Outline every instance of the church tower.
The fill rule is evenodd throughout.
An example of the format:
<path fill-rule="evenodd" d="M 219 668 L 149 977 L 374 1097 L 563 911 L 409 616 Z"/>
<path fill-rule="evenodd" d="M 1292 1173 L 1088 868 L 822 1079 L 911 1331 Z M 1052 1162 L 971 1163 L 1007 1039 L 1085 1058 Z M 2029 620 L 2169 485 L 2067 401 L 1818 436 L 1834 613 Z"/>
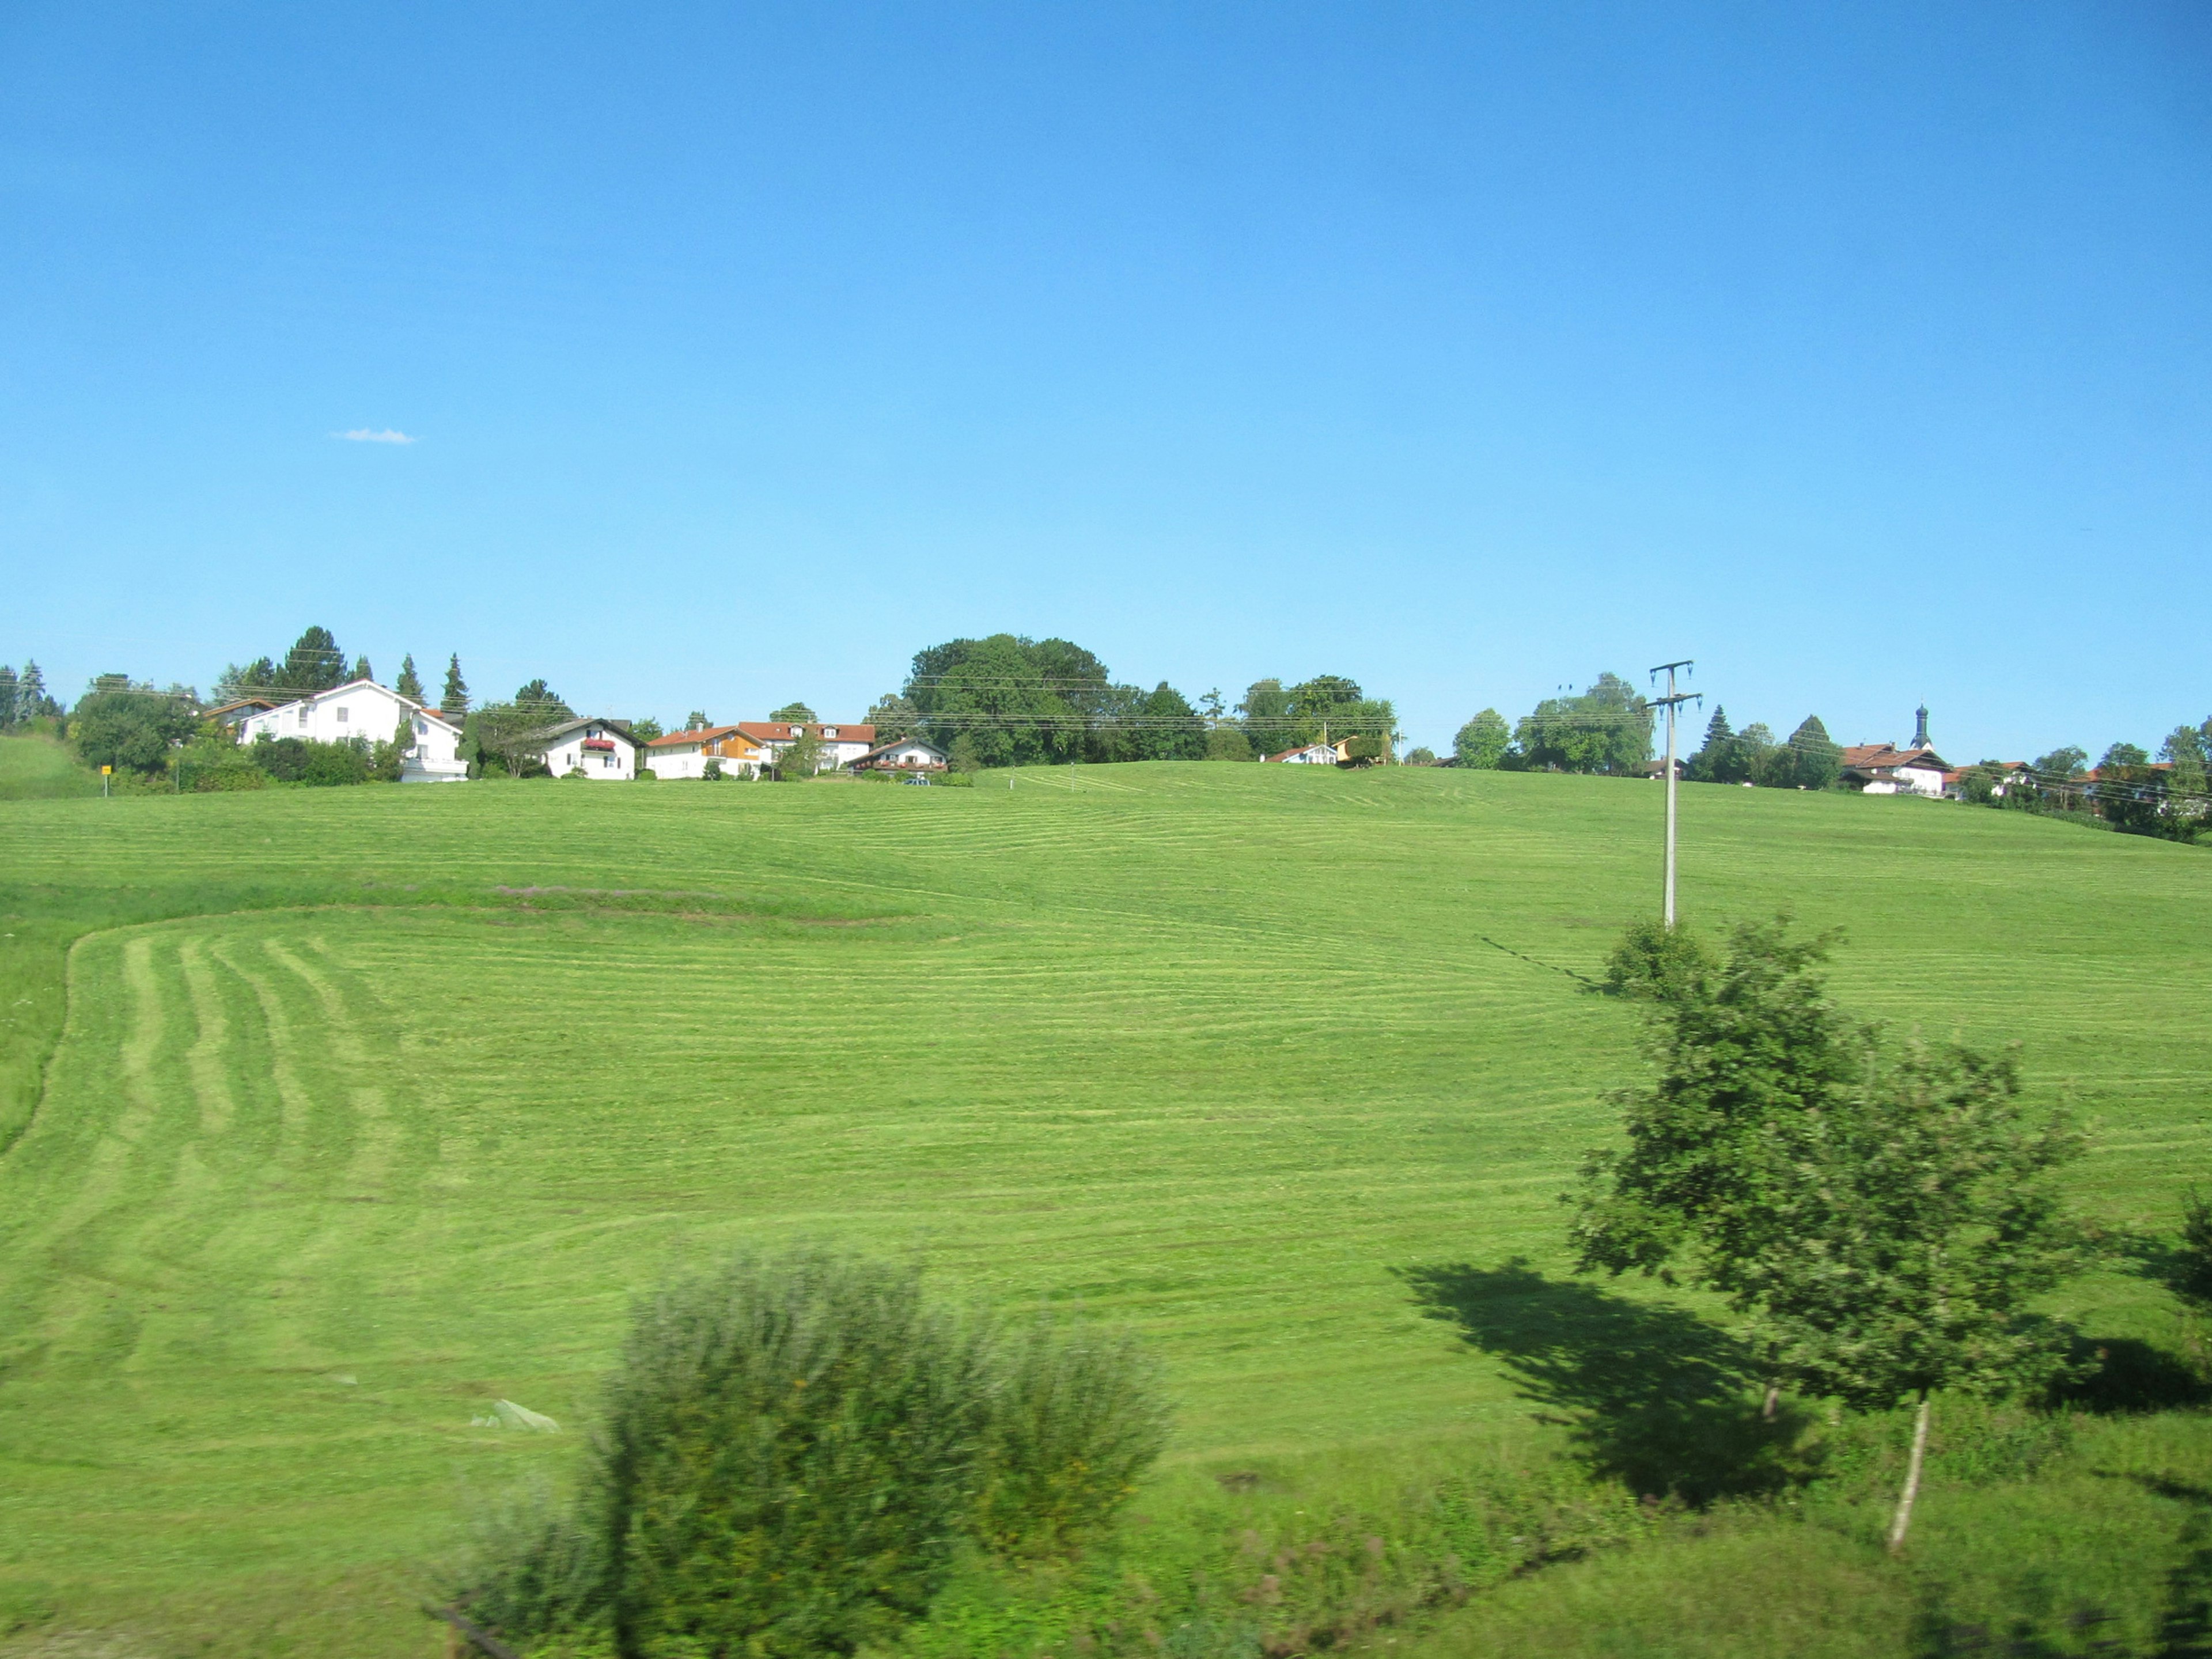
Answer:
<path fill-rule="evenodd" d="M 1915 750 L 1927 749 L 1930 746 L 1928 731 L 1928 720 L 1929 710 L 1923 702 L 1917 708 L 1916 730 L 1909 749 Z"/>

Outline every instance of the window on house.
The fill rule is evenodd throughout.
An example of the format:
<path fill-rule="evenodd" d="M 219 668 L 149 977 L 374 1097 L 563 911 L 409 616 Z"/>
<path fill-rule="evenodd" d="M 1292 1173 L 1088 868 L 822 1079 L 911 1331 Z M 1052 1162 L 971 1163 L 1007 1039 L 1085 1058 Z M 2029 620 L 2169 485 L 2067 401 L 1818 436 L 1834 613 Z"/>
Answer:
<path fill-rule="evenodd" d="M 615 769 L 617 764 L 617 757 L 611 752 L 603 756 L 603 768 L 610 769 Z"/>
<path fill-rule="evenodd" d="M 343 724 L 349 722 L 349 709 L 341 705 L 335 712 L 337 723 Z"/>
<path fill-rule="evenodd" d="M 310 711 L 307 705 L 302 704 L 297 711 L 297 724 L 301 726 L 305 726 L 309 723 Z"/>

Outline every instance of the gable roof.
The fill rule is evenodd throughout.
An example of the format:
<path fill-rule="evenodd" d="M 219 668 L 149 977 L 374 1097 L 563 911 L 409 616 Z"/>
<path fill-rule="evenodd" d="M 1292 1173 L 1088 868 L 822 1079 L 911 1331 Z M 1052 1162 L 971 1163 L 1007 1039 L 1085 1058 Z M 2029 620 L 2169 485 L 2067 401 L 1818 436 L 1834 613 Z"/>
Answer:
<path fill-rule="evenodd" d="M 739 722 L 737 729 L 745 736 L 757 742 L 790 743 L 799 730 L 820 740 L 826 727 L 835 727 L 836 737 L 828 740 L 841 743 L 858 742 L 872 746 L 875 742 L 875 726 L 863 722 Z"/>
<path fill-rule="evenodd" d="M 942 759 L 945 758 L 946 751 L 921 737 L 910 735 L 874 746 L 853 760 L 854 764 L 909 746 L 923 749 Z"/>
<path fill-rule="evenodd" d="M 541 730 L 532 734 L 530 741 L 532 744 L 547 744 L 581 727 L 596 726 L 605 728 L 640 749 L 647 745 L 637 738 L 624 721 L 602 717 L 578 717 Z"/>
<path fill-rule="evenodd" d="M 732 735 L 746 736 L 737 725 L 726 725 L 688 729 L 682 732 L 669 733 L 652 740 L 647 746 L 655 749 L 672 747 L 680 744 L 702 745 L 724 739 Z"/>
<path fill-rule="evenodd" d="M 1866 770 L 1910 768 L 1942 772 L 1952 769 L 1930 747 L 1899 750 L 1888 743 L 1844 746 L 1840 761 L 1846 769 Z"/>
<path fill-rule="evenodd" d="M 408 699 L 390 688 L 371 679 L 356 679 L 283 703 L 270 705 L 261 713 L 280 712 L 306 703 L 317 703 L 343 693 L 366 688 L 378 691 L 395 703 L 440 724 L 458 735 L 462 731 L 459 718 L 446 715 L 441 708 Z"/>
<path fill-rule="evenodd" d="M 1333 759 L 1343 759 L 1342 751 L 1338 745 L 1322 743 L 1317 740 L 1309 744 L 1297 746 L 1265 757 L 1268 762 L 1284 762 L 1291 757 L 1317 751 L 1329 754 Z"/>

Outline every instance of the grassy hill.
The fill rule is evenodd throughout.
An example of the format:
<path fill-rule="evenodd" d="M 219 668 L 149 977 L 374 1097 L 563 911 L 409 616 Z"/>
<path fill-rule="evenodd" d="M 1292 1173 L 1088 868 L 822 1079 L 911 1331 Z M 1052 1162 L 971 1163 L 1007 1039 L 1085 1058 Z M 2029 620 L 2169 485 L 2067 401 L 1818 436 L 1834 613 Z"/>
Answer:
<path fill-rule="evenodd" d="M 0 736 L 0 801 L 88 797 L 101 794 L 100 775 L 86 767 L 60 742 L 42 735 Z"/>
<path fill-rule="evenodd" d="M 1564 1290 L 1560 1190 L 1638 1063 L 1630 1015 L 1586 987 L 1620 926 L 1656 903 L 1658 793 L 1634 781 L 1440 772 L 1148 765 L 987 777 L 977 790 L 535 784 L 7 803 L 0 884 L 0 1629 L 126 1628 L 159 1652 L 426 1653 L 416 1575 L 477 1494 L 570 1465 L 574 1439 L 471 1425 L 500 1397 L 582 1427 L 630 1296 L 677 1261 L 739 1241 L 817 1237 L 923 1253 L 946 1285 L 1008 1304 L 1071 1300 L 1145 1330 L 1170 1362 L 1181 1428 L 1146 1519 L 1304 1504 L 1425 1466 L 1535 1468 L 1565 1443 L 1531 1413 L 1532 1353 L 1419 1289 L 1449 1282 L 1605 1338 L 1644 1303 Z M 2206 1096 L 2212 858 L 2197 850 L 1921 801 L 1695 787 L 1683 792 L 1684 909 L 1702 923 L 1789 909 L 1849 930 L 1836 988 L 1864 1012 L 1989 1043 L 2019 1039 L 2033 1090 L 2102 1119 L 2084 1200 L 2102 1218 L 2170 1230 L 2180 1189 L 2212 1172 Z M 2089 1424 L 2101 1464 L 2144 1475 L 2062 1501 L 2081 1523 L 2175 1532 L 2187 1504 L 2143 1481 L 2207 1482 L 2212 1455 L 2191 1414 Z M 1522 1651 L 1567 1651 L 1576 1595 L 1633 1599 L 1634 1563 L 1727 1541 L 1667 1536 L 1644 1550 L 1545 1570 L 1462 1617 L 1518 1619 Z M 1747 1551 L 1820 1595 L 1864 1575 L 1876 1641 L 1911 1606 L 1843 1522 Z M 1937 1481 L 1923 1515 L 1929 1559 L 1968 1560 L 2011 1488 Z M 2115 1273 L 2073 1293 L 2099 1335 L 2178 1341 L 2165 1293 Z M 1654 1590 L 1655 1629 L 1686 1616 Z"/>

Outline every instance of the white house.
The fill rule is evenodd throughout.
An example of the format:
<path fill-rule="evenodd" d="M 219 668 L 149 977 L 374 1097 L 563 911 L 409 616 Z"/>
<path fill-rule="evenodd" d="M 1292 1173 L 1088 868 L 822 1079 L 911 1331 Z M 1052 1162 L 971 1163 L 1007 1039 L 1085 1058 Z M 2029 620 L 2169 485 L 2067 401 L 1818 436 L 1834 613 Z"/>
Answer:
<path fill-rule="evenodd" d="M 622 721 L 602 718 L 578 718 L 556 725 L 532 736 L 531 748 L 544 757 L 550 771 L 558 778 L 580 770 L 586 778 L 599 781 L 631 781 L 636 777 L 640 755 L 646 746 Z"/>
<path fill-rule="evenodd" d="M 1266 757 L 1267 763 L 1334 766 L 1344 758 L 1344 744 L 1333 745 L 1316 742 Z"/>
<path fill-rule="evenodd" d="M 857 760 L 875 746 L 875 727 L 871 724 L 768 722 L 740 722 L 737 730 L 766 750 L 765 763 L 772 764 L 803 732 L 816 737 L 821 746 L 820 771 L 833 770 Z"/>
<path fill-rule="evenodd" d="M 1842 754 L 1843 778 L 1846 784 L 1869 794 L 1912 794 L 1938 799 L 1943 796 L 1950 768 L 1931 748 L 1919 747 L 1901 750 L 1887 743 L 1846 746 Z"/>
<path fill-rule="evenodd" d="M 719 763 L 723 775 L 755 777 L 768 757 L 766 750 L 734 725 L 688 729 L 654 739 L 647 746 L 647 763 L 660 779 L 704 779 L 709 763 Z"/>
<path fill-rule="evenodd" d="M 374 682 L 358 680 L 247 716 L 236 726 L 239 743 L 250 744 L 262 738 L 298 738 L 323 743 L 362 739 L 370 744 L 392 740 L 404 731 L 412 745 L 403 752 L 402 782 L 436 782 L 465 781 L 468 769 L 459 752 L 462 733 L 458 723 Z"/>
<path fill-rule="evenodd" d="M 847 763 L 856 772 L 866 770 L 944 770 L 947 765 L 946 752 L 921 738 L 908 737 L 875 746 Z"/>

